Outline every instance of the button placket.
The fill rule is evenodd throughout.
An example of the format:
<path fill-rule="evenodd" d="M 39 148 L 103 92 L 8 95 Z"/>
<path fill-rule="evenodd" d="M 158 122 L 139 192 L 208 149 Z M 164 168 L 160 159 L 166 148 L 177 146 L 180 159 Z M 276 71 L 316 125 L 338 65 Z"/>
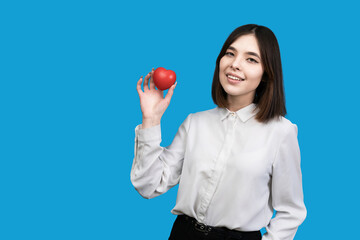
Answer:
<path fill-rule="evenodd" d="M 212 198 L 215 193 L 215 191 L 222 175 L 225 164 L 231 152 L 234 136 L 234 129 L 236 124 L 236 120 L 237 116 L 233 111 L 229 116 L 225 121 L 226 121 L 227 128 L 223 146 L 219 154 L 217 159 L 215 161 L 213 169 L 212 167 L 210 178 L 207 184 L 204 188 L 204 193 L 201 200 L 201 203 L 198 210 L 199 214 L 199 219 L 203 221 L 205 219 L 205 215 L 210 204 Z"/>

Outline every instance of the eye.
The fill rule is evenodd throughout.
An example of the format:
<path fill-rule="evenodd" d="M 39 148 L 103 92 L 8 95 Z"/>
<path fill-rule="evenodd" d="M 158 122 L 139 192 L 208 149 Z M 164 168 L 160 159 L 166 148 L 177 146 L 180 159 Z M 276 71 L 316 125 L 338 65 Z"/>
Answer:
<path fill-rule="evenodd" d="M 253 58 L 248 58 L 247 61 L 251 63 L 258 63 L 258 61 Z"/>
<path fill-rule="evenodd" d="M 231 52 L 226 52 L 225 55 L 229 56 L 233 56 L 235 55 Z"/>

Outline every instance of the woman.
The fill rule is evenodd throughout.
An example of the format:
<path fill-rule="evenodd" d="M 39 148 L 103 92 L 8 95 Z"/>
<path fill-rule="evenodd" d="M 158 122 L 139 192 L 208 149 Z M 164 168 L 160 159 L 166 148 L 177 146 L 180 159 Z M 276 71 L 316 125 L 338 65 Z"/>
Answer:
<path fill-rule="evenodd" d="M 160 146 L 161 140 L 160 120 L 171 100 L 176 84 L 170 88 L 164 99 L 161 90 L 155 89 L 152 79 L 153 70 L 145 78 L 143 92 L 141 88 L 142 76 L 137 85 L 144 122 L 136 128 L 135 156 L 131 172 L 131 181 L 139 193 L 146 198 L 152 198 L 164 193 L 179 183 L 176 205 L 171 213 L 178 215 L 173 227 L 169 239 L 242 239 L 287 240 L 293 239 L 298 227 L 306 218 L 306 210 L 303 199 L 300 153 L 297 138 L 297 126 L 284 117 L 286 113 L 279 46 L 275 36 L 271 30 L 263 26 L 248 24 L 235 29 L 225 42 L 217 59 L 212 86 L 212 96 L 217 108 L 189 115 L 180 127 L 171 145 L 165 148 Z M 268 230 L 262 237 L 259 230 L 264 227 Z M 277 214 L 272 218 L 275 209 Z"/>

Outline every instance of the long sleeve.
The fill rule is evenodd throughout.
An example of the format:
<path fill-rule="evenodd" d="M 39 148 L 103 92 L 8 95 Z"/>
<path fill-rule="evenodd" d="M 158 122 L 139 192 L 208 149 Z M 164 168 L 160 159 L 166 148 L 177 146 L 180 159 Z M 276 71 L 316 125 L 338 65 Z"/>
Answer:
<path fill-rule="evenodd" d="M 171 145 L 167 147 L 161 147 L 161 129 L 160 125 L 145 129 L 141 129 L 140 125 L 135 128 L 135 143 L 134 158 L 131 173 L 131 181 L 136 190 L 145 198 L 153 198 L 166 192 L 178 183 L 180 179 L 184 157 L 187 135 L 187 131 L 189 127 L 190 115 L 180 127 Z"/>
<path fill-rule="evenodd" d="M 296 233 L 298 227 L 304 220 L 307 213 L 303 198 L 302 181 L 302 177 L 300 165 L 300 152 L 297 137 L 297 127 L 295 124 L 291 124 L 289 128 L 285 129 L 286 133 L 280 144 L 276 157 L 273 163 L 271 190 L 272 204 L 273 208 L 277 211 L 275 217 L 271 220 L 269 225 L 266 227 L 267 233 L 264 234 L 262 240 L 292 240 Z"/>

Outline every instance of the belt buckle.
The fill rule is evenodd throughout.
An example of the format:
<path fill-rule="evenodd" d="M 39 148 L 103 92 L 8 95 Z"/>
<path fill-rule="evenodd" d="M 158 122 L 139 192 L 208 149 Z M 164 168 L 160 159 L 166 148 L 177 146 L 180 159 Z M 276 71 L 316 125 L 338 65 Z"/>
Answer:
<path fill-rule="evenodd" d="M 211 227 L 208 227 L 207 225 L 197 222 L 196 221 L 194 226 L 196 230 L 204 233 L 207 235 L 209 231 L 210 232 L 211 231 Z"/>

